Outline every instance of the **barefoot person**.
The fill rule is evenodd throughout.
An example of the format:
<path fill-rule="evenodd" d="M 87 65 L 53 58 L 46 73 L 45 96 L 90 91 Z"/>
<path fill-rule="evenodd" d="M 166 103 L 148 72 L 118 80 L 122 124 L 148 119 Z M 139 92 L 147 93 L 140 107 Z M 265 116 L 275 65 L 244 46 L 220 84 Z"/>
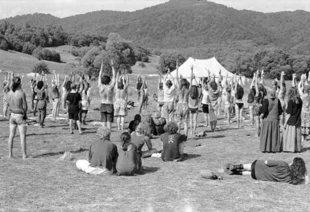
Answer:
<path fill-rule="evenodd" d="M 12 78 L 11 80 L 10 76 L 11 78 L 11 73 L 7 72 L 7 78 L 5 77 L 3 84 L 3 117 L 6 119 L 8 116 L 8 103 L 7 96 L 10 90 Z"/>
<path fill-rule="evenodd" d="M 190 83 L 191 87 L 188 98 L 189 115 L 190 121 L 190 132 L 192 135 L 196 134 L 197 123 L 197 119 L 199 103 L 199 95 L 198 84 L 195 77 L 193 73 L 193 66 L 191 72 L 191 76 Z M 192 81 L 194 80 L 195 81 L 195 85 L 192 85 Z"/>
<path fill-rule="evenodd" d="M 12 81 L 12 88 L 10 92 L 9 90 L 8 97 L 8 103 L 11 114 L 10 121 L 9 120 L 10 126 L 10 133 L 8 142 L 9 150 L 9 158 L 13 157 L 12 151 L 13 147 L 13 140 L 15 136 L 17 125 L 19 130 L 22 150 L 23 154 L 23 158 L 27 158 L 26 145 L 26 136 L 27 126 L 26 122 L 27 116 L 27 109 L 28 109 L 27 105 L 26 96 L 24 92 L 21 88 L 21 79 L 18 77 L 14 77 Z"/>
<path fill-rule="evenodd" d="M 68 107 L 69 121 L 70 133 L 73 134 L 73 122 L 74 120 L 77 124 L 78 128 L 80 134 L 82 134 L 81 125 L 79 117 L 79 115 L 81 107 L 81 103 L 82 99 L 80 93 L 77 92 L 77 85 L 74 83 L 72 83 L 71 86 L 71 91 L 67 96 L 67 103 Z"/>
<path fill-rule="evenodd" d="M 176 77 L 177 77 L 176 81 L 176 85 L 178 89 L 178 97 L 179 95 L 178 102 L 176 107 L 178 122 L 178 128 L 180 133 L 182 121 L 183 123 L 184 133 L 187 137 L 188 133 L 188 128 L 189 108 L 189 98 L 190 90 L 192 86 L 192 78 L 193 72 L 193 68 L 192 66 L 191 73 L 191 78 L 189 83 L 185 78 L 180 77 L 182 78 L 179 81 L 178 74 L 178 66 L 176 70 L 177 72 Z"/>
<path fill-rule="evenodd" d="M 141 115 L 142 111 L 142 107 L 145 111 L 147 109 L 148 101 L 148 92 L 147 81 L 144 77 L 143 79 L 142 86 L 141 85 L 140 91 L 139 108 L 139 112 Z"/>
<path fill-rule="evenodd" d="M 125 117 L 127 114 L 127 103 L 128 95 L 129 79 L 127 74 L 125 79 L 124 76 L 121 76 L 120 79 L 116 80 L 118 81 L 116 88 L 115 95 L 115 115 L 117 118 L 117 124 L 118 130 L 122 130 L 123 132 L 124 128 Z"/>
<path fill-rule="evenodd" d="M 103 123 L 103 127 L 107 127 L 107 128 L 111 129 L 111 124 L 113 123 L 114 117 L 114 105 L 113 107 L 114 88 L 116 80 L 116 74 L 115 70 L 113 66 L 113 62 L 111 59 L 112 76 L 112 80 L 111 77 L 106 75 L 102 76 L 103 68 L 103 63 L 102 61 L 101 66 L 98 78 L 98 84 L 99 92 L 101 99 L 100 113 L 101 115 L 101 122 Z"/>
<path fill-rule="evenodd" d="M 165 84 L 164 82 L 164 105 L 162 109 L 162 113 L 161 116 L 165 118 L 167 122 L 171 120 L 173 117 L 174 106 L 175 96 L 175 89 L 176 89 L 174 80 L 170 73 L 170 68 L 164 80 Z"/>
<path fill-rule="evenodd" d="M 52 116 L 52 120 L 54 120 L 55 121 L 59 114 L 60 100 L 59 83 L 59 74 L 57 78 L 57 75 L 54 69 L 54 73 L 53 78 L 51 84 L 51 90 L 53 103 Z"/>
<path fill-rule="evenodd" d="M 251 175 L 253 179 L 257 180 L 266 181 L 280 182 L 287 183 L 295 185 L 304 184 L 308 184 L 309 180 L 305 163 L 303 159 L 299 157 L 295 157 L 292 163 L 289 164 L 283 161 L 269 160 L 256 160 L 252 163 L 248 164 L 244 164 L 230 165 L 228 169 L 229 174 L 234 175 L 234 174 L 239 175 Z"/>

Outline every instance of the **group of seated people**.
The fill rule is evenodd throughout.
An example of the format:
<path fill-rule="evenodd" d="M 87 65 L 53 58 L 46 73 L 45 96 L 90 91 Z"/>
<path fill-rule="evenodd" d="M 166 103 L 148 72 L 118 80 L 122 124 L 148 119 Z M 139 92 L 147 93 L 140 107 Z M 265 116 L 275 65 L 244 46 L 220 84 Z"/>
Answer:
<path fill-rule="evenodd" d="M 130 124 L 128 132 L 123 132 L 120 137 L 121 148 L 118 150 L 116 145 L 110 141 L 110 136 L 111 132 L 109 128 L 103 126 L 97 129 L 97 134 L 100 139 L 90 145 L 88 160 L 78 160 L 76 163 L 77 168 L 89 174 L 114 174 L 127 176 L 142 173 L 142 158 L 150 157 L 154 154 L 161 153 L 161 157 L 163 161 L 180 161 L 183 157 L 184 142 L 187 140 L 187 136 L 178 133 L 178 125 L 174 122 L 169 122 L 165 127 L 165 133 L 161 134 L 160 138 L 163 143 L 163 150 L 158 151 L 152 147 L 152 145 L 149 132 L 147 132 L 148 127 L 144 121 L 137 124 L 139 118 L 136 116 L 134 121 Z M 145 143 L 148 149 L 147 151 L 141 151 Z M 136 126 L 131 126 L 136 123 Z"/>

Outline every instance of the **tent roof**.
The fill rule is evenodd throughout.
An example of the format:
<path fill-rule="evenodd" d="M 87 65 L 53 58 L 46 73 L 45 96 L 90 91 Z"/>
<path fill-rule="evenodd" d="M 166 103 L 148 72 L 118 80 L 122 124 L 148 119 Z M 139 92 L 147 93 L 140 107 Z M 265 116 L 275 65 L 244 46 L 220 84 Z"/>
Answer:
<path fill-rule="evenodd" d="M 209 69 L 211 75 L 214 74 L 215 76 L 219 76 L 219 72 L 221 71 L 221 75 L 225 78 L 227 74 L 229 78 L 233 76 L 233 74 L 226 69 L 219 63 L 215 57 L 213 57 L 209 59 L 204 60 L 198 59 L 196 59 L 189 57 L 187 61 L 186 61 L 180 66 L 178 71 L 180 76 L 181 75 L 185 78 L 189 78 L 191 73 L 191 67 L 193 67 L 193 72 L 196 78 L 197 77 L 207 77 L 208 75 L 208 71 Z M 176 77 L 176 72 L 175 70 L 170 74 L 174 77 Z"/>

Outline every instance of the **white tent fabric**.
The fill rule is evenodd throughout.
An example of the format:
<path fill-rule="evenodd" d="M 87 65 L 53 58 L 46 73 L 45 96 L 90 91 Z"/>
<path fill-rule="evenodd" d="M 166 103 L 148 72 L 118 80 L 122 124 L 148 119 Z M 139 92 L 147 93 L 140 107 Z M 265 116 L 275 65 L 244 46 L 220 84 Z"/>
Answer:
<path fill-rule="evenodd" d="M 191 68 L 193 65 L 193 72 L 196 78 L 207 77 L 208 77 L 208 71 L 209 69 L 211 75 L 215 74 L 214 75 L 218 78 L 220 70 L 223 77 L 226 77 L 228 74 L 228 78 L 232 78 L 234 74 L 233 74 L 227 70 L 219 63 L 215 57 L 208 59 L 204 60 L 196 59 L 190 57 L 190 58 L 181 65 L 178 70 L 179 76 L 180 78 L 180 74 L 183 78 L 190 78 L 191 72 Z M 170 74 L 174 77 L 176 77 L 176 70 L 175 70 Z"/>

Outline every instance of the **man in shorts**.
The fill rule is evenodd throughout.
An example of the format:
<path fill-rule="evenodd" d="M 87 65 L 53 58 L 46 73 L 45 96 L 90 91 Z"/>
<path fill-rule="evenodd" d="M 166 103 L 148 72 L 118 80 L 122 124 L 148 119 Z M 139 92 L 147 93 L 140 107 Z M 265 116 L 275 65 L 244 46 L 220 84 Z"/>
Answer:
<path fill-rule="evenodd" d="M 8 104 L 10 109 L 11 115 L 9 123 L 10 123 L 10 133 L 8 142 L 9 150 L 9 158 L 13 158 L 12 148 L 13 150 L 13 141 L 16 133 L 16 129 L 18 125 L 18 127 L 20 135 L 22 152 L 23 152 L 23 159 L 27 158 L 26 147 L 26 136 L 27 126 L 26 122 L 27 116 L 27 109 L 28 109 L 27 105 L 26 96 L 24 92 L 21 88 L 21 79 L 18 77 L 14 77 L 12 81 L 12 89 L 9 91 L 8 96 Z"/>
<path fill-rule="evenodd" d="M 113 123 L 114 117 L 114 109 L 113 102 L 114 92 L 114 88 L 116 80 L 116 75 L 115 70 L 113 66 L 113 62 L 111 59 L 112 75 L 112 80 L 110 76 L 106 76 L 106 75 L 102 76 L 103 68 L 103 63 L 102 61 L 98 79 L 98 84 L 99 92 L 101 99 L 100 114 L 101 112 L 101 122 L 103 122 L 103 127 L 108 127 L 111 131 L 111 123 Z"/>

